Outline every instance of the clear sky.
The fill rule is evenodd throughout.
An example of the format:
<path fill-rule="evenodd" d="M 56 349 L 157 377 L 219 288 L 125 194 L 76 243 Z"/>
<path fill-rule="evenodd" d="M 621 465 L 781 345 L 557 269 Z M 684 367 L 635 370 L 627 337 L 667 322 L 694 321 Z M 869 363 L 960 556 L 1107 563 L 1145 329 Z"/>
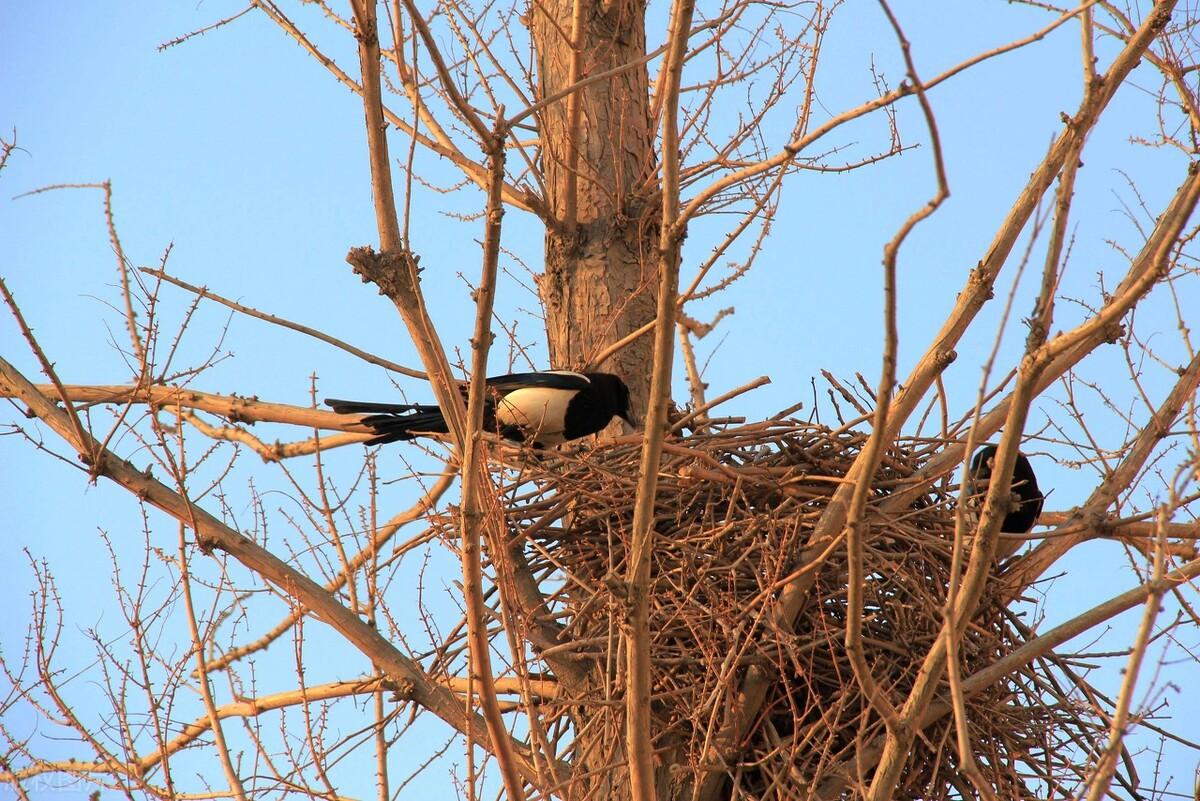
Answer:
<path fill-rule="evenodd" d="M 351 274 L 343 259 L 350 246 L 376 243 L 360 102 L 260 13 L 162 51 L 159 45 L 240 10 L 238 3 L 22 3 L 0 0 L 0 136 L 18 144 L 0 178 L 0 271 L 64 382 L 118 384 L 129 380 L 113 258 L 97 189 L 71 189 L 15 198 L 50 184 L 112 181 L 114 216 L 127 257 L 138 266 L 157 266 L 169 248 L 168 272 L 259 309 L 314 327 L 397 362 L 418 365 L 395 309 Z M 898 114 L 905 143 L 921 145 L 899 157 L 850 173 L 804 172 L 791 178 L 777 221 L 755 268 L 730 291 L 689 311 L 701 320 L 730 305 L 737 311 L 698 346 L 714 395 L 765 373 L 774 381 L 725 412 L 759 418 L 804 399 L 809 414 L 823 368 L 844 379 L 859 371 L 874 385 L 879 371 L 879 254 L 899 223 L 928 198 L 933 188 L 928 141 L 913 103 Z M 1069 25 L 1043 42 L 980 67 L 932 92 L 953 195 L 934 221 L 917 229 L 901 257 L 901 376 L 919 357 L 1023 182 L 1080 98 L 1078 28 Z M 128 565 L 142 558 L 141 516 L 128 494 L 108 485 L 89 486 L 76 468 L 39 452 L 17 435 L 0 438 L 1 605 L 0 644 L 7 658 L 21 651 L 35 562 L 46 558 L 58 580 L 68 623 L 63 649 L 89 653 L 83 630 L 120 631 L 102 530 Z M 1095 300 L 1101 273 L 1111 289 L 1125 264 L 1108 239 L 1135 250 L 1138 234 L 1124 210 L 1139 203 L 1125 175 L 1154 214 L 1180 181 L 1182 156 L 1129 141 L 1155 132 L 1149 72 L 1135 88 L 1127 86 L 1090 142 L 1079 184 L 1075 256 L 1062 294 Z M 397 392 L 388 374 L 328 346 L 204 304 L 180 345 L 180 363 L 200 362 L 214 349 L 231 355 L 199 379 L 195 388 L 305 405 L 315 374 L 319 395 L 389 399 Z M 466 280 L 478 276 L 480 223 L 481 194 L 467 187 L 446 193 L 418 190 L 413 245 L 423 258 L 425 290 L 448 349 L 467 348 L 473 316 Z M 977 52 L 1025 35 L 1049 20 L 1043 13 L 1001 2 L 906 0 L 895 4 L 926 78 Z M 827 116 L 872 97 L 872 61 L 895 86 L 904 74 L 876 4 L 852 0 L 830 30 L 817 100 Z M 1134 579 L 1118 546 L 1101 542 L 1079 550 L 1071 570 L 1050 589 L 1047 616 L 1056 622 L 1132 585 Z M 965 339 L 946 383 L 956 411 L 969 407 L 1002 310 L 998 300 L 983 313 L 978 331 Z M 1068 509 L 1094 487 L 1094 475 L 1053 462 L 1076 454 L 1044 442 L 1031 445 L 1054 510 Z M 497 313 L 518 324 L 518 340 L 545 363 L 535 297 L 516 280 L 503 281 Z M 526 214 L 508 214 L 503 267 L 517 276 L 540 266 L 541 232 Z M 1020 353 L 1038 270 L 1022 279 L 997 364 L 1006 372 Z M 1154 684 L 1175 711 L 1200 709 L 1200 677 L 1186 660 Z M 852 159 L 887 145 L 883 120 L 874 117 L 829 141 Z M 1159 298 L 1143 328 L 1177 365 L 1182 359 L 1169 298 Z M 357 69 L 349 36 L 332 34 L 313 8 L 291 8 L 350 73 Z M 1115 355 L 1096 359 L 1087 375 L 1127 406 L 1137 394 Z M 7 310 L 0 317 L 0 352 L 34 378 L 36 365 Z M 1170 747 L 1162 765 L 1176 792 L 1189 792 L 1196 755 Z M 726 223 L 717 217 L 692 231 L 684 261 L 695 264 Z M 291 489 L 279 477 L 262 491 L 282 537 Z M 168 286 L 161 293 L 164 328 L 179 324 L 192 298 Z M 455 578 L 453 562 L 434 554 L 430 582 L 437 592 Z M 155 514 L 152 541 L 174 554 L 176 531 Z M 349 678 L 360 668 L 334 652 L 319 672 Z M 1137 613 L 1120 618 L 1104 648 L 1127 644 Z M 1200 741 L 1200 718 L 1186 715 L 1166 727 Z M 455 179 L 444 164 L 424 158 L 425 174 L 447 186 Z M 1062 410 L 1054 399 L 1038 402 L 1031 431 Z M 231 514 L 248 518 L 253 505 L 245 492 L 228 497 Z M 1150 366 L 1145 385 L 1157 400 L 1169 375 Z M 1200 294 L 1195 283 L 1180 286 L 1182 308 L 1200 309 Z M 264 439 L 303 439 L 307 432 L 259 426 Z M 360 451 L 335 458 L 349 485 Z M 137 463 L 138 444 L 124 437 L 113 444 Z M 54 453 L 67 452 L 50 430 L 35 426 Z M 492 372 L 505 372 L 507 347 L 494 350 Z M 400 377 L 399 387 L 421 397 L 421 384 Z M 249 626 L 258 632 L 279 615 L 278 608 Z M 788 135 L 782 124 L 768 131 L 777 147 Z M 1078 319 L 1080 309 L 1064 302 L 1064 321 Z M 445 771 L 431 777 L 430 789 L 446 787 Z M 1126 431 L 1099 431 L 1114 446 Z M 258 457 L 242 455 L 246 476 Z"/>

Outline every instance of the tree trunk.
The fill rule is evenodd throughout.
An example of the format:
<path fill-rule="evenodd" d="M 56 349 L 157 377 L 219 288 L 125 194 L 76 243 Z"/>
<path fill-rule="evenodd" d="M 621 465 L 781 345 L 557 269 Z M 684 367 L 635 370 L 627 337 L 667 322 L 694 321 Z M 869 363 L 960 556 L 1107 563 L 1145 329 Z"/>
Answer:
<path fill-rule="evenodd" d="M 646 65 L 638 64 L 547 106 L 540 115 L 541 158 L 549 210 L 546 222 L 545 271 L 539 278 L 539 291 L 545 305 L 550 361 L 556 368 L 582 367 L 603 349 L 654 318 L 656 298 L 657 177 Z M 635 62 L 645 56 L 645 4 L 640 0 L 574 0 L 582 6 L 576 22 L 573 18 L 574 3 L 567 0 L 548 0 L 531 5 L 529 21 L 537 54 L 539 99 L 550 97 L 572 84 L 572 58 L 577 57 L 578 80 Z M 620 374 L 630 387 L 635 414 L 643 414 L 649 385 L 652 339 L 646 335 L 597 368 Z M 577 103 L 577 125 L 572 136 L 571 109 Z M 570 40 L 577 25 L 578 53 Z"/>
<path fill-rule="evenodd" d="M 657 295 L 658 179 L 647 67 L 637 62 L 645 56 L 645 1 L 641 0 L 547 0 L 530 5 L 529 22 L 536 51 L 539 101 L 557 94 L 578 81 L 629 64 L 635 65 L 546 106 L 539 115 L 540 158 L 547 202 L 544 273 L 537 280 L 545 310 L 550 362 L 557 368 L 591 367 L 619 374 L 629 386 L 634 415 L 645 414 L 652 362 L 653 337 L 645 335 L 600 365 L 593 360 L 605 348 L 654 319 Z M 625 753 L 624 717 L 613 709 L 582 709 L 576 717 L 578 774 L 585 778 L 567 793 L 568 797 L 621 800 L 629 798 L 630 785 Z M 586 696 L 588 682 L 601 682 L 597 673 L 576 689 Z M 598 726 L 591 718 L 598 713 L 612 717 Z M 672 794 L 660 781 L 660 799 Z"/>

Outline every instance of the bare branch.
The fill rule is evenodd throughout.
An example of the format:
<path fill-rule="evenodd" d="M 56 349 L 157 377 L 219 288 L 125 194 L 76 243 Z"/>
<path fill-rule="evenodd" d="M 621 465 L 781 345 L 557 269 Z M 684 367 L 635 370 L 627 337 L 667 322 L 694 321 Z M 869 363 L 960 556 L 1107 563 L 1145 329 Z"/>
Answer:
<path fill-rule="evenodd" d="M 163 280 L 206 299 L 212 300 L 238 312 L 312 337 L 349 353 L 367 362 L 410 377 L 421 379 L 428 379 L 424 372 L 407 367 L 367 352 L 318 330 L 253 308 L 228 299 L 209 290 L 205 287 L 199 287 L 169 275 L 160 269 L 140 268 L 141 272 Z"/>
<path fill-rule="evenodd" d="M 413 682 L 413 700 L 486 747 L 491 747 L 484 721 L 477 716 L 468 716 L 452 694 L 434 684 L 415 663 L 400 653 L 373 628 L 339 603 L 335 598 L 306 576 L 288 565 L 250 539 L 234 531 L 208 513 L 190 504 L 181 496 L 110 451 L 98 454 L 99 475 L 110 479 L 164 512 L 194 529 L 201 547 L 225 551 L 287 595 L 294 597 L 394 678 Z M 0 376 L 37 415 L 82 454 L 89 454 L 99 444 L 88 434 L 80 441 L 65 412 L 53 405 L 6 360 L 0 358 Z M 527 751 L 515 743 L 513 751 L 521 756 L 518 763 L 523 773 L 532 778 Z"/>
<path fill-rule="evenodd" d="M 648 623 L 649 585 L 655 501 L 672 375 L 673 341 L 678 291 L 680 251 L 683 231 L 676 226 L 679 198 L 678 162 L 672 156 L 663 163 L 661 227 L 658 264 L 659 283 L 653 367 L 633 520 L 632 543 L 627 564 L 630 609 L 625 638 L 627 682 L 626 693 L 626 746 L 628 750 L 633 801 L 653 801 L 656 797 L 650 715 L 651 677 Z M 678 152 L 678 100 L 684 53 L 695 7 L 693 0 L 676 0 L 672 5 L 669 49 L 665 59 L 661 136 L 665 154 Z"/>

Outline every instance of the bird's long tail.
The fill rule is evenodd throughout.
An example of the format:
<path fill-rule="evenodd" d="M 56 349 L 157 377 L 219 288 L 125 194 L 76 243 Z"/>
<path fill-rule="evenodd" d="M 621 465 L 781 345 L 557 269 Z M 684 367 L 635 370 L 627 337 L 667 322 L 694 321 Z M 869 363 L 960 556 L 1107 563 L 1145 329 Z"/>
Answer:
<path fill-rule="evenodd" d="M 325 398 L 325 404 L 340 414 L 365 414 L 358 422 L 374 431 L 377 435 L 364 444 L 373 445 L 408 440 L 424 434 L 439 433 L 448 433 L 448 427 L 440 408 L 435 405 L 374 403 Z"/>

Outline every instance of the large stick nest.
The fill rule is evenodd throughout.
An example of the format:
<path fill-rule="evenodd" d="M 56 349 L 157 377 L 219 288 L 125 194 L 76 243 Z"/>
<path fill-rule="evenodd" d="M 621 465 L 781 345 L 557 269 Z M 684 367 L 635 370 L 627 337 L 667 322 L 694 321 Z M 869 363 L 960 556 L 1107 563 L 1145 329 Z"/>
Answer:
<path fill-rule="evenodd" d="M 669 440 L 660 471 L 650 594 L 655 745 L 663 763 L 686 767 L 680 777 L 718 762 L 727 776 L 723 798 L 844 797 L 868 782 L 885 728 L 855 679 L 844 649 L 847 597 L 846 548 L 836 544 L 816 570 L 806 606 L 791 631 L 772 622 L 780 589 L 825 547 L 810 541 L 814 526 L 866 440 L 864 434 L 791 421 L 771 420 Z M 525 536 L 526 554 L 576 654 L 590 660 L 601 678 L 581 696 L 565 699 L 575 725 L 560 735 L 560 747 L 586 763 L 588 753 L 618 760 L 623 729 L 621 629 L 629 612 L 624 590 L 640 450 L 639 445 L 616 445 L 523 466 L 507 486 L 509 524 Z M 919 468 L 935 445 L 911 443 L 887 452 L 876 475 L 866 516 L 863 642 L 872 673 L 894 706 L 900 706 L 942 625 L 953 548 L 955 499 L 946 482 L 928 487 L 917 503 L 891 515 L 879 503 Z M 1097 695 L 1060 659 L 1050 654 L 967 699 L 971 743 L 985 779 L 1002 798 L 1041 798 L 1070 791 L 1102 744 L 1102 726 L 1083 700 L 1097 704 Z M 919 735 L 895 798 L 938 798 L 973 796 L 959 768 L 952 716 L 946 715 Z M 960 675 L 967 677 L 1022 645 L 1031 633 L 990 588 L 959 647 Z M 751 666 L 770 677 L 764 702 L 743 739 L 718 757 L 711 750 L 730 715 L 742 711 L 739 694 Z M 945 679 L 938 700 L 949 698 Z"/>

